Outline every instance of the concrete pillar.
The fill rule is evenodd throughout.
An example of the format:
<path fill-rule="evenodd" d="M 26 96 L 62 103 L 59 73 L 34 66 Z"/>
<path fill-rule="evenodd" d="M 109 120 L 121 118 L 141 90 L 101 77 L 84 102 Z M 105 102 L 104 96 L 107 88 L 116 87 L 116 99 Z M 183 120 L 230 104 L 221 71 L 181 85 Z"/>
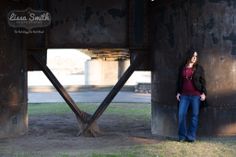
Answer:
<path fill-rule="evenodd" d="M 152 133 L 164 136 L 176 137 L 178 128 L 177 125 L 177 102 L 175 98 L 175 93 L 178 68 L 187 50 L 191 47 L 198 49 L 201 54 L 199 57 L 200 62 L 203 66 L 206 72 L 206 77 L 208 93 L 207 97 L 209 106 L 206 110 L 201 110 L 200 117 L 198 136 L 207 136 L 218 135 L 223 136 L 236 135 L 236 85 L 236 43 L 236 29 L 235 25 L 236 13 L 236 1 L 221 0 L 213 1 L 202 1 L 155 1 L 150 3 L 152 20 L 150 21 L 151 43 L 151 49 L 154 61 L 152 75 Z"/>
<path fill-rule="evenodd" d="M 104 86 L 109 85 L 113 85 L 117 82 L 118 76 L 118 62 L 116 61 L 105 61 L 101 59 L 94 59 L 86 61 L 85 70 L 85 84 L 88 85 L 99 85 Z"/>
<path fill-rule="evenodd" d="M 23 134 L 27 131 L 28 124 L 27 109 L 27 74 L 25 57 L 25 53 L 23 49 L 22 39 L 23 41 L 22 35 L 16 34 L 14 33 L 13 29 L 9 27 L 7 23 L 6 16 L 10 8 L 7 1 L 0 1 L 0 34 L 1 32 L 0 39 L 0 72 L 0 138 L 3 138 L 15 136 Z"/>
<path fill-rule="evenodd" d="M 130 65 L 130 61 L 128 60 L 121 59 L 123 60 L 118 60 L 118 78 L 120 78 L 129 66 Z"/>

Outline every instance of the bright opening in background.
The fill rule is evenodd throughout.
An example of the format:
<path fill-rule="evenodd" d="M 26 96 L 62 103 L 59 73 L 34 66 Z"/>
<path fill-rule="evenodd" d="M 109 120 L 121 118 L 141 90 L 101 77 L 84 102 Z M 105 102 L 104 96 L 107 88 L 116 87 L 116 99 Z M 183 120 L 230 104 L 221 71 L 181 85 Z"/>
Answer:
<path fill-rule="evenodd" d="M 100 59 L 91 59 L 91 57 L 86 54 L 82 52 L 84 50 L 76 49 L 48 49 L 47 54 L 47 65 L 57 78 L 63 86 L 81 86 L 85 85 L 90 86 L 101 86 L 99 85 L 105 86 L 109 86 L 114 85 L 117 81 L 119 77 L 111 77 L 112 81 L 110 83 L 104 79 L 110 76 L 118 74 L 118 61 L 107 61 Z M 32 71 L 28 73 L 28 86 L 53 86 L 50 82 L 46 77 L 41 71 Z M 150 83 L 151 79 L 150 80 L 151 75 L 149 71 L 137 71 L 133 73 L 133 74 L 127 82 L 126 85 L 136 85 L 139 83 Z M 129 59 L 125 63 L 126 69 L 129 65 Z M 99 79 L 101 81 L 93 81 Z"/>

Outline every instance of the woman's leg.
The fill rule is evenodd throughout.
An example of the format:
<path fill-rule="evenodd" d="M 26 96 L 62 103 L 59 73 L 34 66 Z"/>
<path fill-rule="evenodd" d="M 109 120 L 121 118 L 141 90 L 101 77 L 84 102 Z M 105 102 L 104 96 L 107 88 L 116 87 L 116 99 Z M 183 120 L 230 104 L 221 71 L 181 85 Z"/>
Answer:
<path fill-rule="evenodd" d="M 187 136 L 186 121 L 186 117 L 190 101 L 189 100 L 189 96 L 181 96 L 179 104 L 178 122 L 178 125 L 179 129 L 178 127 L 179 131 L 178 129 L 179 140 L 185 140 Z"/>
<path fill-rule="evenodd" d="M 190 101 L 192 102 L 190 103 L 192 110 L 191 119 L 189 128 L 188 133 L 188 137 L 187 135 L 188 140 L 193 141 L 196 139 L 196 134 L 198 126 L 198 119 L 200 104 L 200 97 L 198 96 L 191 96 Z"/>

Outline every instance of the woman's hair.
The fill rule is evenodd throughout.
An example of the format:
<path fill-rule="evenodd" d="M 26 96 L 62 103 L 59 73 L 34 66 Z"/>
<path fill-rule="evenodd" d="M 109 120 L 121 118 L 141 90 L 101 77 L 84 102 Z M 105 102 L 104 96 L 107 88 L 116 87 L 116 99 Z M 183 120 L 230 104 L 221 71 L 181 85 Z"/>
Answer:
<path fill-rule="evenodd" d="M 189 63 L 190 62 L 192 57 L 193 57 L 193 56 L 196 51 L 198 55 L 199 55 L 198 51 L 194 49 L 191 49 L 187 51 L 187 54 L 185 60 L 185 65 Z M 196 62 L 194 65 L 196 65 L 198 61 L 198 58 Z"/>
<path fill-rule="evenodd" d="M 199 52 L 197 50 L 193 49 L 189 49 L 186 54 L 186 55 L 183 66 L 186 66 L 190 61 L 194 54 L 194 52 L 198 52 L 197 53 L 199 57 Z M 194 71 L 195 70 L 198 63 L 198 57 L 197 60 L 193 66 Z"/>

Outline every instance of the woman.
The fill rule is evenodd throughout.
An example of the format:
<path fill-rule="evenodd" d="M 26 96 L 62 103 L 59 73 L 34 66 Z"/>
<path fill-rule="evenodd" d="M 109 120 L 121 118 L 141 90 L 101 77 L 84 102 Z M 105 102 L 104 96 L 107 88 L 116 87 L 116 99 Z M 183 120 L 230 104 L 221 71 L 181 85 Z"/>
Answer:
<path fill-rule="evenodd" d="M 204 71 L 202 67 L 198 64 L 198 53 L 195 51 L 189 51 L 188 56 L 185 62 L 180 68 L 177 86 L 177 93 L 176 97 L 179 102 L 178 121 L 179 130 L 178 131 L 179 141 L 182 142 L 184 141 L 193 142 L 196 140 L 196 133 L 198 125 L 198 118 L 200 106 L 200 101 L 205 101 L 206 97 L 206 91 L 205 84 Z M 192 109 L 191 119 L 188 128 L 186 125 L 187 112 L 189 107 L 193 108 Z"/>

